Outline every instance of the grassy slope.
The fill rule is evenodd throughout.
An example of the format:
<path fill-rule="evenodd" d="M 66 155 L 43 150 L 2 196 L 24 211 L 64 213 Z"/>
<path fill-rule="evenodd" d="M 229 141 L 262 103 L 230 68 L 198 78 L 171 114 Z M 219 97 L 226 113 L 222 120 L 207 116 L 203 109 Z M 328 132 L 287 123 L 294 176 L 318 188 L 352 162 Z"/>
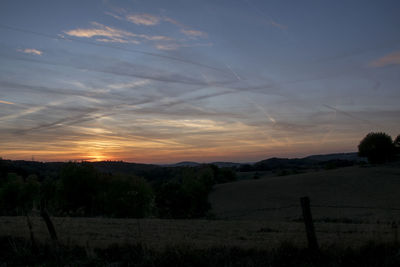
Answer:
<path fill-rule="evenodd" d="M 290 205 L 298 205 L 300 196 L 310 196 L 312 205 L 342 205 L 382 207 L 395 207 L 400 208 L 400 164 L 396 163 L 384 166 L 350 167 L 333 170 L 278 177 L 268 177 L 257 180 L 245 180 L 216 186 L 209 199 L 213 208 L 213 212 L 218 218 L 284 220 L 288 221 L 301 217 L 301 211 L 299 207 L 295 207 L 281 210 L 272 210 L 262 211 L 256 209 L 280 207 Z M 373 209 L 348 209 L 318 208 L 314 207 L 312 211 L 315 219 L 327 218 L 348 218 L 353 220 L 370 221 L 379 221 L 400 220 L 400 211 L 393 211 Z"/>

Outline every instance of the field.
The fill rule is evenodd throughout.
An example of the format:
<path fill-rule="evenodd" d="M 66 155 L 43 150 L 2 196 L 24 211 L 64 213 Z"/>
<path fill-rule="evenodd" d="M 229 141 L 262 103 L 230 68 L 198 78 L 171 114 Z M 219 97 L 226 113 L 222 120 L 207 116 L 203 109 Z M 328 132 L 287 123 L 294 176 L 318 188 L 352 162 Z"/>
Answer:
<path fill-rule="evenodd" d="M 141 243 L 155 249 L 178 245 L 189 245 L 200 248 L 225 247 L 260 248 L 264 249 L 273 248 L 284 242 L 289 242 L 300 247 L 306 247 L 304 226 L 301 220 L 301 210 L 298 198 L 305 195 L 310 196 L 318 241 L 323 246 L 334 244 L 345 247 L 349 246 L 354 247 L 360 246 L 369 241 L 382 242 L 398 241 L 398 229 L 391 223 L 400 221 L 400 211 L 395 209 L 400 201 L 400 168 L 395 164 L 379 167 L 351 167 L 327 171 L 323 171 L 280 177 L 267 177 L 256 180 L 247 180 L 217 185 L 209 197 L 213 208 L 209 220 L 164 220 L 152 218 L 146 219 L 75 218 L 53 218 L 55 226 L 60 242 L 66 245 L 104 248 L 112 244 L 128 244 Z M 30 237 L 25 217 L 0 217 L 0 236 Z M 41 217 L 33 214 L 32 219 L 35 238 L 46 243 L 50 238 Z"/>
<path fill-rule="evenodd" d="M 272 249 L 287 241 L 299 247 L 306 247 L 306 241 L 303 222 L 274 222 L 254 220 L 250 221 L 242 220 L 182 220 L 134 219 L 79 218 L 53 218 L 60 242 L 67 246 L 81 246 L 91 248 L 105 248 L 113 244 L 123 245 L 140 243 L 155 249 L 162 249 L 169 246 L 190 246 L 199 248 L 226 247 L 240 247 L 246 249 Z M 349 246 L 358 247 L 372 240 L 380 243 L 396 241 L 397 235 L 397 229 L 393 229 L 390 224 L 360 224 L 338 223 L 316 223 L 317 236 L 321 245 L 326 247 L 333 244 L 345 247 Z M 0 217 L 0 236 L 9 236 L 29 238 L 29 231 L 24 217 Z M 39 217 L 32 218 L 35 238 L 43 243 L 47 243 L 50 239 L 45 225 Z"/>
<path fill-rule="evenodd" d="M 236 182 L 218 185 L 214 189 L 209 198 L 212 206 L 212 211 L 216 218 L 242 220 L 260 220 L 284 222 L 297 221 L 301 216 L 301 212 L 299 198 L 303 196 L 310 196 L 313 216 L 316 221 L 338 221 L 360 223 L 370 223 L 400 221 L 400 167 L 398 162 L 383 166 L 356 166 L 329 170 L 310 172 L 302 174 L 272 177 L 268 175 L 257 180 L 244 180 Z"/>

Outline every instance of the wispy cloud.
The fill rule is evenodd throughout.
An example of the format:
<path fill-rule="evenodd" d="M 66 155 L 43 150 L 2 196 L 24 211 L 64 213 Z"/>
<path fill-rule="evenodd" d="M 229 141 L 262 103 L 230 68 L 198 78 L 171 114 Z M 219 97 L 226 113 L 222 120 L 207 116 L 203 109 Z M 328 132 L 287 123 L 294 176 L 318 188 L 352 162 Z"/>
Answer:
<path fill-rule="evenodd" d="M 176 50 L 182 47 L 197 47 L 201 46 L 206 47 L 212 46 L 212 44 L 211 42 L 205 43 L 199 43 L 189 44 L 173 42 L 168 42 L 170 43 L 158 43 L 155 45 L 156 49 L 161 50 L 169 51 Z"/>
<path fill-rule="evenodd" d="M 400 51 L 396 51 L 396 52 L 391 53 L 384 56 L 380 58 L 369 63 L 369 66 L 376 67 L 383 67 L 389 65 L 396 65 L 400 64 Z"/>
<path fill-rule="evenodd" d="M 172 18 L 165 16 L 160 16 L 152 14 L 144 13 L 130 13 L 124 9 L 118 9 L 113 12 L 106 12 L 105 14 L 112 16 L 116 19 L 133 23 L 137 25 L 150 26 L 155 26 L 165 22 L 176 26 L 178 31 L 185 36 L 181 41 L 189 41 L 186 38 L 192 39 L 205 38 L 209 37 L 207 33 L 193 28 L 178 21 Z M 157 50 L 175 50 L 181 47 L 189 47 L 189 45 L 181 45 L 176 42 L 170 43 L 166 43 L 154 45 Z M 172 41 L 175 39 L 164 36 L 153 36 L 150 38 L 143 36 L 141 37 L 147 40 L 158 41 Z"/>
<path fill-rule="evenodd" d="M 288 29 L 288 26 L 278 23 L 271 19 L 267 22 L 269 22 L 269 24 L 273 26 L 282 30 L 284 30 Z"/>
<path fill-rule="evenodd" d="M 177 27 L 176 31 L 184 36 L 178 39 L 165 35 L 152 35 L 140 33 L 136 33 L 101 24 L 97 22 L 91 22 L 91 27 L 73 29 L 64 31 L 64 34 L 75 37 L 84 38 L 92 38 L 98 42 L 109 43 L 136 44 L 149 43 L 156 49 L 167 51 L 176 50 L 183 47 L 208 46 L 212 46 L 212 42 L 204 43 L 195 43 L 194 40 L 208 38 L 208 33 L 195 29 L 166 16 L 161 16 L 145 13 L 130 13 L 123 9 L 116 9 L 112 12 L 106 12 L 104 13 L 116 19 L 132 23 L 136 25 L 147 26 L 155 26 L 165 22 L 176 26 Z"/>
<path fill-rule="evenodd" d="M 27 48 L 25 49 L 17 49 L 18 52 L 20 52 L 28 54 L 39 55 L 39 56 L 43 54 L 43 52 L 39 50 L 31 48 Z"/>
<path fill-rule="evenodd" d="M 197 30 L 189 29 L 181 29 L 181 32 L 187 36 L 191 37 L 195 37 L 195 38 L 199 37 L 203 37 L 203 38 L 207 37 L 207 33 Z"/>
<path fill-rule="evenodd" d="M 151 26 L 159 24 L 160 20 L 160 17 L 149 14 L 145 14 L 145 13 L 143 14 L 130 14 L 126 15 L 126 19 L 131 22 L 135 24 L 140 25 Z"/>
<path fill-rule="evenodd" d="M 132 38 L 136 37 L 136 34 L 126 31 L 111 27 L 95 22 L 91 22 L 92 28 L 80 28 L 67 31 L 64 31 L 64 33 L 70 36 L 85 38 L 99 37 L 97 41 L 107 42 L 132 43 L 136 44 L 140 42 Z"/>
<path fill-rule="evenodd" d="M 0 101 L 1 104 L 15 105 L 17 105 L 15 103 L 7 101 L 1 100 Z"/>
<path fill-rule="evenodd" d="M 124 43 L 139 44 L 142 42 L 138 40 L 155 41 L 170 41 L 174 39 L 163 35 L 156 35 L 138 34 L 108 26 L 102 24 L 97 22 L 91 22 L 92 28 L 80 28 L 67 31 L 64 31 L 64 33 L 70 36 L 78 37 L 83 38 L 89 38 L 96 37 L 96 41 L 105 42 Z"/>
<path fill-rule="evenodd" d="M 193 29 L 193 28 L 178 21 L 169 17 L 163 17 L 163 20 L 180 28 L 180 32 L 187 36 L 192 37 L 198 37 L 207 38 L 208 36 L 209 35 L 205 32 L 198 30 Z"/>

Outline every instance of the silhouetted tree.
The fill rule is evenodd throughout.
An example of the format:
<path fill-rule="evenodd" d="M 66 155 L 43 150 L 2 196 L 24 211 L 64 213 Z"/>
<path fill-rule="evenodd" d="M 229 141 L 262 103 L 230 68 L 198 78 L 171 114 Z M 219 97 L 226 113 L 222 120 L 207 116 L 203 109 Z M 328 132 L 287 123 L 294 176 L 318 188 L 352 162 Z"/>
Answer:
<path fill-rule="evenodd" d="M 385 133 L 381 132 L 372 132 L 367 134 L 360 143 L 358 147 L 359 151 L 359 156 L 363 157 L 367 157 L 370 163 L 383 163 L 393 159 L 395 152 L 395 148 L 391 137 Z"/>
<path fill-rule="evenodd" d="M 396 153 L 400 153 L 400 134 L 395 138 L 394 143 L 393 141 L 396 151 Z"/>
<path fill-rule="evenodd" d="M 93 166 L 87 163 L 83 163 L 79 164 L 70 162 L 64 166 L 60 173 L 60 182 L 58 186 L 58 191 L 59 205 L 64 212 L 71 212 L 77 215 L 93 215 L 94 205 L 94 201 L 96 194 L 98 183 L 97 184 L 99 173 L 94 168 Z"/>
<path fill-rule="evenodd" d="M 111 177 L 107 177 L 107 183 L 106 181 L 107 188 L 99 191 L 97 199 L 104 196 L 104 213 L 109 216 L 116 217 L 128 217 L 141 218 L 150 214 L 153 202 L 153 192 L 151 186 L 142 178 L 133 176 L 119 175 L 115 175 Z"/>

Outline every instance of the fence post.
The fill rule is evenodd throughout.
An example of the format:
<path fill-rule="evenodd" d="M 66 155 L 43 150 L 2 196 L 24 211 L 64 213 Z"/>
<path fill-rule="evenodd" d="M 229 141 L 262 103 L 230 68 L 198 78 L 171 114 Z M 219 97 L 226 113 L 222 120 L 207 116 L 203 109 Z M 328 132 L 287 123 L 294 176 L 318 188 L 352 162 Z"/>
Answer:
<path fill-rule="evenodd" d="M 309 197 L 305 196 L 307 197 L 301 197 L 300 199 L 302 210 L 303 217 L 305 225 L 308 243 L 308 247 L 313 250 L 318 250 L 318 245 L 316 236 L 310 208 L 310 201 Z"/>
<path fill-rule="evenodd" d="M 48 229 L 50 236 L 53 241 L 53 242 L 57 242 L 57 235 L 53 224 L 51 220 L 47 211 L 43 208 L 42 209 L 40 213 L 41 216 L 44 220 Z"/>

